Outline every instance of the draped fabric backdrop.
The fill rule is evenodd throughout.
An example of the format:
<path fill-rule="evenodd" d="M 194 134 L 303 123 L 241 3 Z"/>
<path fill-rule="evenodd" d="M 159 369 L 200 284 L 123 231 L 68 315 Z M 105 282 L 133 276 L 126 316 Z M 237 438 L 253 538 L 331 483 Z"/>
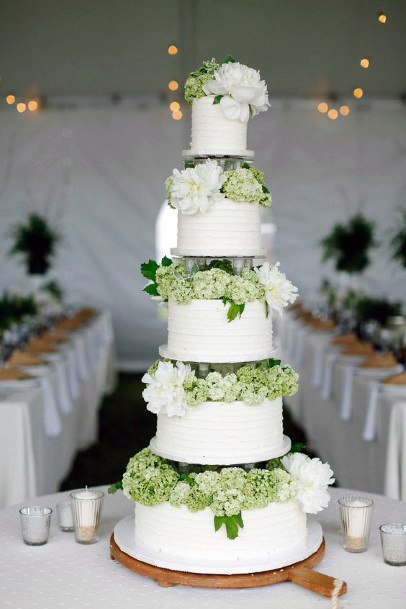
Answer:
<path fill-rule="evenodd" d="M 28 289 L 24 271 L 15 259 L 7 258 L 11 227 L 33 210 L 43 213 L 62 231 L 64 238 L 52 274 L 65 288 L 70 300 L 110 309 L 113 316 L 120 363 L 141 370 L 157 356 L 157 348 L 166 338 L 165 322 L 160 319 L 154 302 L 141 291 L 144 282 L 139 272 L 139 263 L 155 255 L 155 223 L 164 195 L 164 181 L 174 167 L 181 167 L 181 150 L 187 146 L 189 122 L 171 120 L 167 107 L 156 103 L 139 108 L 49 109 L 35 115 L 20 115 L 6 109 L 0 110 L 0 289 Z M 343 220 L 359 209 L 377 222 L 379 240 L 387 240 L 389 227 L 395 225 L 397 208 L 405 204 L 406 146 L 405 111 L 395 105 L 392 111 L 383 108 L 354 112 L 346 119 L 330 121 L 306 104 L 288 103 L 274 103 L 270 112 L 256 117 L 249 125 L 249 147 L 256 150 L 256 163 L 264 170 L 273 195 L 272 219 L 276 224 L 275 257 L 305 297 L 314 298 L 322 277 L 331 274 L 331 267 L 322 267 L 317 243 L 337 220 Z M 392 261 L 385 247 L 374 253 L 366 281 L 372 291 L 394 298 L 404 296 L 404 274 Z"/>

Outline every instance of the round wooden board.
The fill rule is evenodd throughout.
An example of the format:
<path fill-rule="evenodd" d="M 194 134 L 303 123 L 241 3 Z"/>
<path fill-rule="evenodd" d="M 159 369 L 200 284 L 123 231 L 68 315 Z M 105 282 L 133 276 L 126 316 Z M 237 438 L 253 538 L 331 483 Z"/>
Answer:
<path fill-rule="evenodd" d="M 182 585 L 211 588 L 242 588 L 257 587 L 279 583 L 285 581 L 291 581 L 324 596 L 330 597 L 334 589 L 336 579 L 312 570 L 321 560 L 325 551 L 325 543 L 324 539 L 316 552 L 306 559 L 281 569 L 254 573 L 223 575 L 193 573 L 171 570 L 155 566 L 138 560 L 130 556 L 121 550 L 115 541 L 113 532 L 110 541 L 110 553 L 111 559 L 116 560 L 124 566 L 137 573 L 155 579 L 160 586 L 167 587 L 175 585 Z M 345 594 L 347 587 L 343 581 L 339 595 Z"/>

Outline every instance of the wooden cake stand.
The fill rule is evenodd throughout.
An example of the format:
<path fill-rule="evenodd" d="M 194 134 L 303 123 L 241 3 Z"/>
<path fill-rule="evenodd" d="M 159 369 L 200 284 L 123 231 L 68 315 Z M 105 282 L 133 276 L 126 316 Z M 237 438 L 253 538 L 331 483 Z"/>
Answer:
<path fill-rule="evenodd" d="M 304 560 L 280 569 L 254 573 L 223 575 L 194 573 L 171 570 L 155 566 L 138 560 L 130 556 L 121 550 L 115 541 L 113 532 L 110 541 L 110 555 L 112 560 L 116 560 L 124 566 L 137 573 L 154 579 L 160 586 L 167 587 L 175 585 L 182 585 L 211 588 L 242 588 L 257 587 L 274 584 L 285 581 L 291 581 L 323 596 L 330 597 L 335 589 L 337 580 L 329 576 L 312 570 L 315 566 L 319 564 L 325 552 L 325 542 L 324 538 L 317 551 Z M 347 590 L 347 584 L 343 581 L 337 596 L 345 594 Z"/>

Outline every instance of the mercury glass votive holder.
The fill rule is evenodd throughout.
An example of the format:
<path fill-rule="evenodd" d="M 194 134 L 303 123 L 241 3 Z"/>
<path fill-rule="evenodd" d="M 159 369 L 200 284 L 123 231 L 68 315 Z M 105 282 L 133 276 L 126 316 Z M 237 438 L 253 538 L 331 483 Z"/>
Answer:
<path fill-rule="evenodd" d="M 19 510 L 21 527 L 23 540 L 27 545 L 38 546 L 46 544 L 48 540 L 52 510 L 50 507 L 35 506 L 28 507 L 24 507 Z"/>
<path fill-rule="evenodd" d="M 373 500 L 368 497 L 360 496 L 347 496 L 339 499 L 341 529 L 343 538 L 343 546 L 345 550 L 355 553 L 363 552 L 367 550 L 371 525 L 371 520 L 374 504 Z"/>
<path fill-rule="evenodd" d="M 388 523 L 380 526 L 380 530 L 381 540 L 384 562 L 392 566 L 406 566 L 406 524 L 402 523 Z"/>
<path fill-rule="evenodd" d="M 84 544 L 91 544 L 97 542 L 99 538 L 98 534 L 104 493 L 98 490 L 88 489 L 87 487 L 84 489 L 73 491 L 70 495 L 72 499 L 72 505 L 76 542 Z"/>
<path fill-rule="evenodd" d="M 71 500 L 63 500 L 65 501 L 60 501 L 57 505 L 58 518 L 60 530 L 66 532 L 70 532 L 74 531 L 73 510 L 72 512 Z"/>

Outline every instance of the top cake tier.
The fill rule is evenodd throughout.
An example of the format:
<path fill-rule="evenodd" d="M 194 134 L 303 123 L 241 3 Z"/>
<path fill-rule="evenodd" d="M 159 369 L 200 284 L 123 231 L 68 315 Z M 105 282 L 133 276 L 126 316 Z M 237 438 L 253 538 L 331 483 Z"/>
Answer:
<path fill-rule="evenodd" d="M 204 62 L 200 69 L 190 74 L 185 84 L 185 100 L 192 105 L 192 128 L 191 149 L 183 152 L 185 157 L 193 157 L 230 156 L 248 159 L 253 158 L 254 152 L 247 150 L 247 124 L 249 119 L 269 107 L 267 88 L 265 82 L 261 80 L 259 72 L 235 61 L 232 57 L 228 56 L 222 62 L 218 62 L 214 59 Z"/>

